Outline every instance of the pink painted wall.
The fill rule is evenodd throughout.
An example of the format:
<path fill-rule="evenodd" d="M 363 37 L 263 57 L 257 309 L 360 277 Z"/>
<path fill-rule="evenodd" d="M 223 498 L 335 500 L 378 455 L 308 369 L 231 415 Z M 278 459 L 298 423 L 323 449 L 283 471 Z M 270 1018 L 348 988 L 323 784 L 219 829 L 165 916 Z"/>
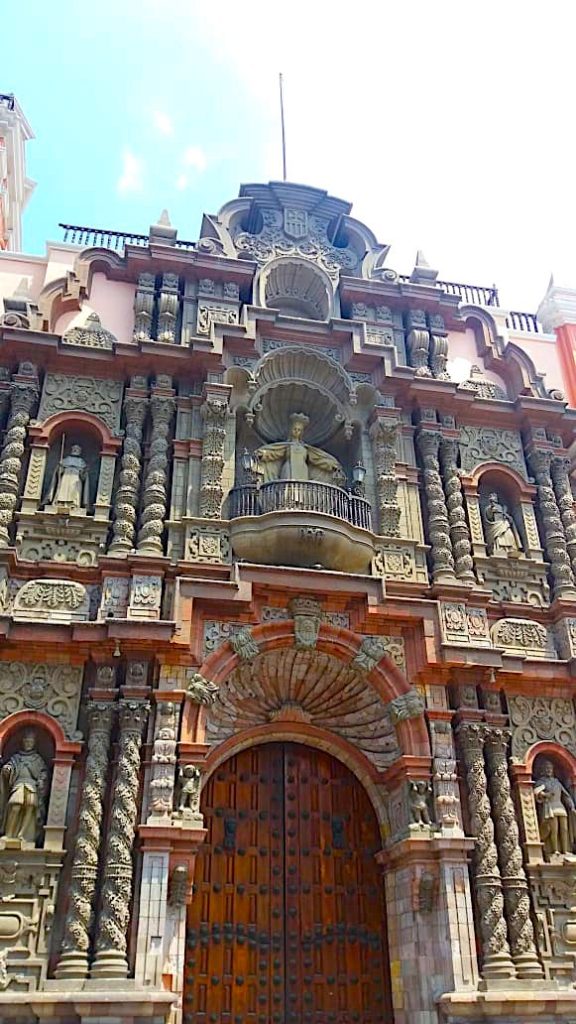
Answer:
<path fill-rule="evenodd" d="M 128 283 L 109 281 L 103 273 L 96 273 L 93 277 L 90 295 L 80 311 L 64 313 L 58 320 L 55 326 L 55 333 L 62 334 L 71 327 L 84 324 L 92 311 L 97 312 L 104 327 L 112 332 L 120 343 L 132 343 L 134 320 L 133 308 L 135 292 L 135 286 Z"/>
<path fill-rule="evenodd" d="M 0 253 L 0 302 L 5 297 L 12 297 L 19 288 L 20 284 L 24 278 L 27 295 L 32 301 L 36 300 L 44 284 L 46 265 L 45 259 L 39 258 L 28 258 Z"/>
<path fill-rule="evenodd" d="M 447 370 L 453 380 L 460 384 L 470 377 L 470 372 L 472 365 L 477 365 L 482 371 L 487 379 L 501 386 L 506 390 L 506 384 L 499 376 L 486 369 L 483 361 L 477 352 L 475 337 L 472 329 L 468 328 L 463 332 L 449 332 L 448 337 L 448 361 Z"/>
<path fill-rule="evenodd" d="M 531 336 L 528 341 L 526 334 L 517 334 L 509 331 L 509 340 L 527 353 L 533 362 L 537 371 L 545 374 L 545 386 L 549 389 L 558 389 L 566 392 L 566 386 L 563 376 L 557 344 L 555 335 Z"/>

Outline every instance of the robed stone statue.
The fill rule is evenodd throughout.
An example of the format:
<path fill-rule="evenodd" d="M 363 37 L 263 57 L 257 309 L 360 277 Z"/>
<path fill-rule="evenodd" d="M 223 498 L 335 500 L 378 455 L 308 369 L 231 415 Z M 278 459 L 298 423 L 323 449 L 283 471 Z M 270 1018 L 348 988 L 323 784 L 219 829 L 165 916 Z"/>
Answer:
<path fill-rule="evenodd" d="M 44 760 L 36 749 L 36 732 L 30 728 L 22 736 L 22 747 L 5 762 L 0 770 L 0 836 L 21 839 L 25 844 L 33 846 L 36 842 L 45 817 L 48 785 L 48 770 Z"/>
<path fill-rule="evenodd" d="M 69 509 L 85 509 L 89 501 L 89 477 L 86 463 L 82 455 L 81 445 L 73 444 L 68 455 L 62 454 L 51 481 L 47 497 L 48 504 L 66 505 Z"/>
<path fill-rule="evenodd" d="M 548 860 L 558 857 L 572 854 L 576 829 L 576 809 L 571 795 L 555 774 L 552 762 L 546 759 L 541 766 L 541 775 L 534 783 L 534 795 L 538 810 L 540 836 L 544 847 L 544 851 Z"/>
<path fill-rule="evenodd" d="M 508 512 L 506 506 L 500 502 L 497 493 L 493 492 L 488 495 L 488 500 L 484 510 L 484 520 L 487 551 L 491 555 L 499 555 L 518 556 L 521 551 L 521 543 L 518 531 L 513 518 Z"/>
<path fill-rule="evenodd" d="M 308 416 L 302 413 L 295 413 L 291 416 L 288 440 L 265 445 L 255 452 L 259 469 L 265 483 L 275 480 L 305 481 L 314 480 L 341 486 L 345 477 L 339 462 L 331 455 L 303 441 L 303 434 L 310 421 Z"/>

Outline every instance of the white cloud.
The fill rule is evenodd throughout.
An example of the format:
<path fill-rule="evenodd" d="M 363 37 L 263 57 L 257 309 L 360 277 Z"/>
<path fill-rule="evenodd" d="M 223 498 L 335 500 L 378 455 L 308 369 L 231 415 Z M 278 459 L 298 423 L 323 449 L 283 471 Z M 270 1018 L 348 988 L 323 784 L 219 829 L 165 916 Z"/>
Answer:
<path fill-rule="evenodd" d="M 189 146 L 185 151 L 183 157 L 183 161 L 185 165 L 192 168 L 198 172 L 201 173 L 206 170 L 208 163 L 206 154 L 202 148 L 198 146 Z"/>
<path fill-rule="evenodd" d="M 165 112 L 157 109 L 152 112 L 152 122 L 154 127 L 160 135 L 167 137 L 173 135 L 174 131 L 174 127 L 173 122 L 169 115 Z"/>
<path fill-rule="evenodd" d="M 135 155 L 129 148 L 125 148 L 122 157 L 122 172 L 117 182 L 117 191 L 122 195 L 127 195 L 143 192 L 143 182 L 144 164 L 143 160 Z"/>
<path fill-rule="evenodd" d="M 189 181 L 187 174 L 182 173 L 177 177 L 176 182 L 176 187 L 179 191 L 183 191 L 188 187 Z"/>

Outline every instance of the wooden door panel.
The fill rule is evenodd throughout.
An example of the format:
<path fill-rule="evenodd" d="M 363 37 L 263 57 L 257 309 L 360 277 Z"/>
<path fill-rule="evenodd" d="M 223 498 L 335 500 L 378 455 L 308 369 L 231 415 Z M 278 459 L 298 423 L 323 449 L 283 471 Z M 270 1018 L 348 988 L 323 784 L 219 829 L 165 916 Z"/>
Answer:
<path fill-rule="evenodd" d="M 205 787 L 202 804 L 209 835 L 197 858 L 194 894 L 188 917 L 184 1006 L 184 1024 L 378 1024 L 390 1021 L 382 884 L 374 858 L 380 844 L 375 814 L 362 787 L 344 766 L 324 752 L 293 744 L 269 744 L 244 751 L 221 766 Z"/>

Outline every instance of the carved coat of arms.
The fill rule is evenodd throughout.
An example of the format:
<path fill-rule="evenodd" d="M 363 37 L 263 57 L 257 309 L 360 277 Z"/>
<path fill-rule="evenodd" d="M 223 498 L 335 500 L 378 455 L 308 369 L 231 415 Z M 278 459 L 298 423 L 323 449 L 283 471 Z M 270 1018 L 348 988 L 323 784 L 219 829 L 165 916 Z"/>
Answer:
<path fill-rule="evenodd" d="M 286 235 L 294 239 L 300 239 L 306 237 L 308 233 L 308 216 L 305 210 L 290 208 L 284 208 L 284 231 Z"/>

